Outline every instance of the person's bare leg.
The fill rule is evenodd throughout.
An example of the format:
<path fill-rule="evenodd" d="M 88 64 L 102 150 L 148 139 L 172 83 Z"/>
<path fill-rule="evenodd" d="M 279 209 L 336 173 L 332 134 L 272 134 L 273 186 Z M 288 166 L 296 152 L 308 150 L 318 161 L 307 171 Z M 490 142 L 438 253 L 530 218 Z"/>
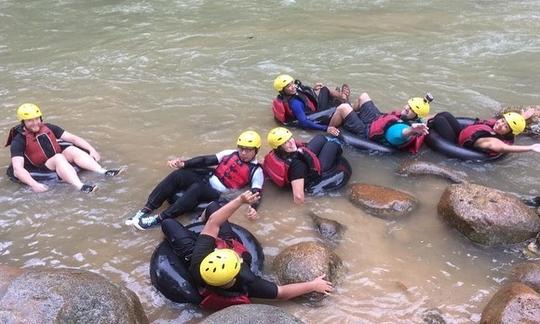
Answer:
<path fill-rule="evenodd" d="M 62 180 L 74 186 L 78 189 L 82 188 L 83 184 L 78 176 L 76 171 L 70 163 L 68 162 L 63 154 L 57 154 L 46 161 L 45 166 L 49 169 L 55 171 Z"/>
<path fill-rule="evenodd" d="M 331 121 L 330 119 L 329 126 L 337 127 L 336 128 L 341 126 L 344 120 L 349 113 L 353 112 L 352 108 L 349 104 L 345 103 L 340 105 L 336 108 L 336 110 L 332 116 Z"/>
<path fill-rule="evenodd" d="M 105 173 L 106 171 L 103 167 L 88 154 L 75 146 L 71 146 L 67 148 L 61 153 L 64 155 L 68 162 L 73 163 L 83 169 L 100 173 Z"/>
<path fill-rule="evenodd" d="M 367 93 L 363 93 L 353 102 L 352 107 L 355 111 L 358 111 L 365 102 L 371 101 L 371 99 Z"/>

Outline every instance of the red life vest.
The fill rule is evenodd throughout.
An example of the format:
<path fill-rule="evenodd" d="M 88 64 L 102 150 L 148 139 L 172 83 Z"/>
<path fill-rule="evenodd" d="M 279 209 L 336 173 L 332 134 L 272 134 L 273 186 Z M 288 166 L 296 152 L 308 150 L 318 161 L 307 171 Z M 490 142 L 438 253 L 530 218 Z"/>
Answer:
<path fill-rule="evenodd" d="M 49 127 L 42 123 L 37 133 L 30 132 L 19 126 L 12 128 L 5 146 L 10 145 L 13 138 L 19 133 L 25 137 L 26 144 L 24 154 L 25 156 L 31 164 L 37 167 L 43 166 L 47 160 L 56 154 L 61 153 L 61 148 L 56 137 Z"/>
<path fill-rule="evenodd" d="M 310 114 L 317 111 L 317 97 L 311 88 L 303 85 L 299 85 L 296 94 L 287 100 L 285 100 L 281 94 L 273 99 L 272 106 L 274 117 L 277 121 L 283 124 L 291 121 L 295 119 L 295 117 L 290 107 L 289 103 L 293 98 L 297 98 L 301 100 L 304 104 L 304 110 L 306 114 Z"/>
<path fill-rule="evenodd" d="M 506 137 L 498 135 L 494 130 L 493 127 L 495 124 L 496 120 L 490 119 L 491 120 L 476 121 L 474 124 L 467 126 L 463 129 L 461 131 L 458 138 L 458 143 L 460 146 L 473 148 L 476 141 L 480 138 L 489 137 L 493 137 L 497 138 L 506 143 L 510 145 L 513 144 L 513 137 Z M 487 152 L 490 154 L 497 154 L 499 153 L 493 152 Z"/>
<path fill-rule="evenodd" d="M 397 123 L 402 122 L 400 117 L 401 115 L 400 111 L 394 111 L 388 114 L 384 114 L 373 121 L 370 126 L 368 135 L 369 139 L 378 142 L 385 141 L 384 135 L 388 128 Z M 412 136 L 404 143 L 397 147 L 402 150 L 409 150 L 412 154 L 416 154 L 420 149 L 425 139 L 425 135 L 419 136 Z"/>
<path fill-rule="evenodd" d="M 229 189 L 237 189 L 242 188 L 249 184 L 252 178 L 253 174 L 259 166 L 248 162 L 248 163 L 242 161 L 239 156 L 239 153 L 236 151 L 227 156 L 224 157 L 215 169 L 214 173 L 219 180 Z"/>
<path fill-rule="evenodd" d="M 251 302 L 246 292 L 243 293 L 231 292 L 224 289 L 215 288 L 217 289 L 201 288 L 199 291 L 203 299 L 199 305 L 204 309 L 213 310 L 220 310 L 230 306 L 242 304 L 250 304 Z M 243 245 L 243 244 L 234 239 L 226 241 L 216 237 L 216 248 L 221 249 L 225 248 L 232 249 L 239 255 L 242 256 L 247 250 Z"/>
<path fill-rule="evenodd" d="M 278 187 L 283 187 L 291 182 L 288 179 L 288 172 L 292 159 L 284 159 L 280 157 L 272 149 L 265 157 L 263 165 L 263 170 Z M 315 172 L 319 175 L 321 175 L 321 169 L 320 162 L 317 156 L 302 143 L 297 143 L 298 148 L 302 148 L 301 153 L 306 159 L 308 163 L 309 169 Z"/>

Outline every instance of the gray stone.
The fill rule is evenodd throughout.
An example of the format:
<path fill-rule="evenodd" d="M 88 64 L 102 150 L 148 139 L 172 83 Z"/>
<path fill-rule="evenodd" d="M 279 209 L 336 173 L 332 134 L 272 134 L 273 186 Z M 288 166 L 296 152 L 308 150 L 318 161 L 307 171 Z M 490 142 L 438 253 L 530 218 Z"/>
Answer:
<path fill-rule="evenodd" d="M 467 178 L 467 174 L 463 172 L 453 170 L 449 168 L 443 167 L 432 163 L 420 161 L 404 161 L 399 167 L 396 172 L 398 175 L 407 176 L 432 175 L 441 177 L 449 180 L 455 183 L 461 183 L 466 182 Z"/>
<path fill-rule="evenodd" d="M 341 239 L 344 231 L 345 231 L 346 227 L 337 221 L 318 216 L 315 212 L 310 212 L 309 215 L 322 238 L 333 244 L 337 244 Z"/>
<path fill-rule="evenodd" d="M 357 206 L 359 206 L 367 212 L 375 216 L 387 219 L 392 219 L 404 216 L 411 212 L 417 205 L 417 200 L 410 194 L 381 186 L 358 183 L 352 185 L 351 188 L 350 201 Z"/>
<path fill-rule="evenodd" d="M 261 304 L 248 304 L 244 305 L 235 305 L 214 313 L 202 321 L 201 324 L 277 324 L 275 323 L 284 324 L 298 324 L 303 322 L 278 307 Z"/>
<path fill-rule="evenodd" d="M 425 324 L 446 324 L 446 321 L 443 316 L 441 311 L 437 308 L 426 309 L 422 314 L 422 318 Z"/>
<path fill-rule="evenodd" d="M 540 219 L 535 212 L 513 195 L 494 189 L 469 183 L 449 185 L 442 195 L 438 205 L 438 212 L 445 220 L 474 242 L 487 246 L 511 244 L 521 242 L 533 237 L 540 231 Z"/>
<path fill-rule="evenodd" d="M 32 323 L 143 323 L 149 323 L 136 294 L 124 287 L 119 287 L 100 275 L 85 270 L 69 269 L 61 269 L 27 270 L 16 276 L 14 271 L 4 268 L 0 268 L 0 278 L 9 278 L 8 283 L 4 282 L 2 295 L 0 297 L 0 318 L 1 322 Z"/>
<path fill-rule="evenodd" d="M 481 324 L 504 323 L 538 323 L 540 318 L 540 295 L 532 289 L 524 284 L 518 282 L 514 282 L 504 286 L 494 295 L 483 310 L 480 322 Z"/>
<path fill-rule="evenodd" d="M 540 263 L 524 262 L 519 264 L 512 268 L 511 273 L 509 280 L 514 281 L 520 282 L 532 288 L 538 293 L 540 293 Z"/>
<path fill-rule="evenodd" d="M 342 264 L 341 259 L 327 246 L 317 242 L 301 242 L 285 249 L 274 259 L 273 266 L 274 270 L 281 285 L 310 281 L 325 273 L 325 279 L 332 282 L 335 286 Z M 310 301 L 317 301 L 322 300 L 326 295 L 314 292 L 303 296 Z"/>

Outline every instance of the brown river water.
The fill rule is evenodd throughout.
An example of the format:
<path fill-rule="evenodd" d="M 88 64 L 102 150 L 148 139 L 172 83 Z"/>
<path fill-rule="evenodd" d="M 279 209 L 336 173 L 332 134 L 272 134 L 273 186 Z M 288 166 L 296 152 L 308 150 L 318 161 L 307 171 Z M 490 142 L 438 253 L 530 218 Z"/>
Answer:
<path fill-rule="evenodd" d="M 460 116 L 491 116 L 504 105 L 540 104 L 540 15 L 539 1 L 424 1 L 306 0 L 256 1 L 84 1 L 80 0 L 34 1 L 3 0 L 0 5 L 0 130 L 4 135 L 16 123 L 15 108 L 25 102 L 39 103 L 47 120 L 89 140 L 100 152 L 105 166 L 126 166 L 127 172 L 113 179 L 82 172 L 83 181 L 98 183 L 99 191 L 85 196 L 60 183 L 47 192 L 38 195 L 0 175 L 0 263 L 17 267 L 72 267 L 95 271 L 137 293 L 150 320 L 155 323 L 195 322 L 206 316 L 197 307 L 169 302 L 150 285 L 149 258 L 162 236 L 159 228 L 143 232 L 125 226 L 123 221 L 141 207 L 152 187 L 170 171 L 164 162 L 170 157 L 210 154 L 233 146 L 236 138 L 245 128 L 259 131 L 263 137 L 275 124 L 271 115 L 272 81 L 278 73 L 288 73 L 308 84 L 320 81 L 335 87 L 347 81 L 355 96 L 366 90 L 384 111 L 400 106 L 409 98 L 430 91 L 435 97 L 432 112 L 449 110 Z M 420 207 L 402 220 L 388 221 L 370 216 L 347 201 L 347 189 L 324 197 L 310 198 L 302 208 L 294 205 L 290 194 L 267 184 L 257 222 L 246 221 L 240 211 L 233 219 L 256 235 L 265 249 L 267 275 L 272 276 L 271 262 L 281 249 L 298 242 L 318 239 L 307 213 L 310 209 L 349 227 L 336 251 L 343 259 L 346 269 L 334 293 L 317 308 L 291 301 L 277 304 L 307 323 L 421 323 L 424 310 L 438 307 L 449 323 L 477 322 L 487 301 L 506 279 L 508 268 L 526 258 L 520 251 L 523 246 L 487 248 L 475 245 L 444 223 L 435 208 L 447 181 L 434 178 L 401 178 L 393 172 L 405 158 L 431 161 L 466 172 L 474 182 L 509 191 L 538 195 L 539 156 L 531 153 L 512 156 L 492 164 L 472 164 L 447 159 L 426 149 L 416 157 L 368 155 L 349 149 L 344 152 L 354 169 L 351 181 L 378 184 L 412 193 L 420 199 Z M 1 167 L 9 166 L 9 149 L 0 150 Z M 308 132 L 294 131 L 300 138 L 309 139 Z M 531 138 L 521 138 L 519 143 L 533 143 Z M 270 149 L 264 144 L 260 157 Z"/>

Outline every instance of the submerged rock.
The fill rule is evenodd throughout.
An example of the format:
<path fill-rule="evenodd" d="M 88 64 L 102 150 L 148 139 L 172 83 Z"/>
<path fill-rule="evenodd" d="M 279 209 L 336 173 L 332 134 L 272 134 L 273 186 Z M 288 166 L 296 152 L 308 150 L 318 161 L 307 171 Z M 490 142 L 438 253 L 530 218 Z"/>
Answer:
<path fill-rule="evenodd" d="M 441 311 L 437 308 L 426 309 L 422 314 L 422 318 L 425 324 L 446 324 L 446 321 L 443 316 Z"/>
<path fill-rule="evenodd" d="M 535 109 L 535 114 L 530 118 L 527 121 L 526 127 L 523 133 L 524 135 L 535 136 L 540 136 L 540 105 L 521 105 L 517 106 L 510 106 L 502 108 L 499 113 L 496 117 L 498 117 L 507 112 L 515 112 L 520 113 L 530 108 Z"/>
<path fill-rule="evenodd" d="M 510 272 L 511 274 L 509 280 L 514 281 L 520 282 L 532 288 L 538 293 L 540 293 L 540 264 L 531 262 L 524 262 L 515 266 Z"/>
<path fill-rule="evenodd" d="M 375 185 L 357 183 L 352 185 L 351 188 L 350 201 L 354 204 L 364 209 L 371 214 L 382 218 L 391 219 L 400 217 L 406 215 L 416 207 L 417 201 L 413 196 L 407 193 L 384 187 Z"/>
<path fill-rule="evenodd" d="M 540 295 L 532 289 L 523 283 L 513 282 L 501 288 L 491 299 L 483 310 L 480 323 L 484 324 L 499 323 L 538 323 L 540 318 Z"/>
<path fill-rule="evenodd" d="M 335 244 L 341 240 L 343 233 L 346 229 L 346 227 L 337 221 L 318 216 L 315 212 L 311 211 L 309 215 L 313 222 L 323 239 L 327 240 L 331 243 Z"/>
<path fill-rule="evenodd" d="M 286 248 L 274 259 L 273 268 L 281 285 L 295 283 L 310 281 L 325 273 L 325 279 L 335 284 L 339 275 L 342 265 L 342 260 L 331 250 L 326 246 L 320 243 L 314 242 L 302 242 Z M 313 292 L 303 296 L 310 301 L 318 301 L 324 298 L 324 294 Z"/>
<path fill-rule="evenodd" d="M 463 172 L 452 170 L 452 169 L 436 165 L 436 164 L 427 162 L 419 161 L 404 161 L 399 167 L 396 172 L 398 175 L 407 176 L 430 175 L 438 176 L 449 180 L 455 183 L 461 183 L 465 182 L 467 178 L 467 174 Z"/>
<path fill-rule="evenodd" d="M 212 314 L 200 323 L 203 324 L 221 324 L 225 323 L 246 324 L 274 324 L 278 323 L 289 324 L 295 324 L 304 323 L 297 318 L 286 312 L 279 307 L 261 304 L 248 304 L 244 305 L 237 305 L 228 307 Z"/>
<path fill-rule="evenodd" d="M 489 246 L 493 245 L 519 243 L 533 237 L 540 231 L 540 219 L 535 212 L 513 195 L 494 189 L 474 184 L 466 183 L 467 184 L 449 185 L 443 193 L 438 205 L 438 212 L 443 218 L 474 242 Z"/>
<path fill-rule="evenodd" d="M 15 276 L 16 272 L 3 267 L 0 270 L 0 278 L 9 278 L 9 285 L 4 282 L 0 297 L 0 323 L 7 323 L 149 323 L 136 294 L 127 288 L 115 285 L 102 276 L 85 270 L 69 269 L 57 269 L 29 270 L 21 272 Z"/>

